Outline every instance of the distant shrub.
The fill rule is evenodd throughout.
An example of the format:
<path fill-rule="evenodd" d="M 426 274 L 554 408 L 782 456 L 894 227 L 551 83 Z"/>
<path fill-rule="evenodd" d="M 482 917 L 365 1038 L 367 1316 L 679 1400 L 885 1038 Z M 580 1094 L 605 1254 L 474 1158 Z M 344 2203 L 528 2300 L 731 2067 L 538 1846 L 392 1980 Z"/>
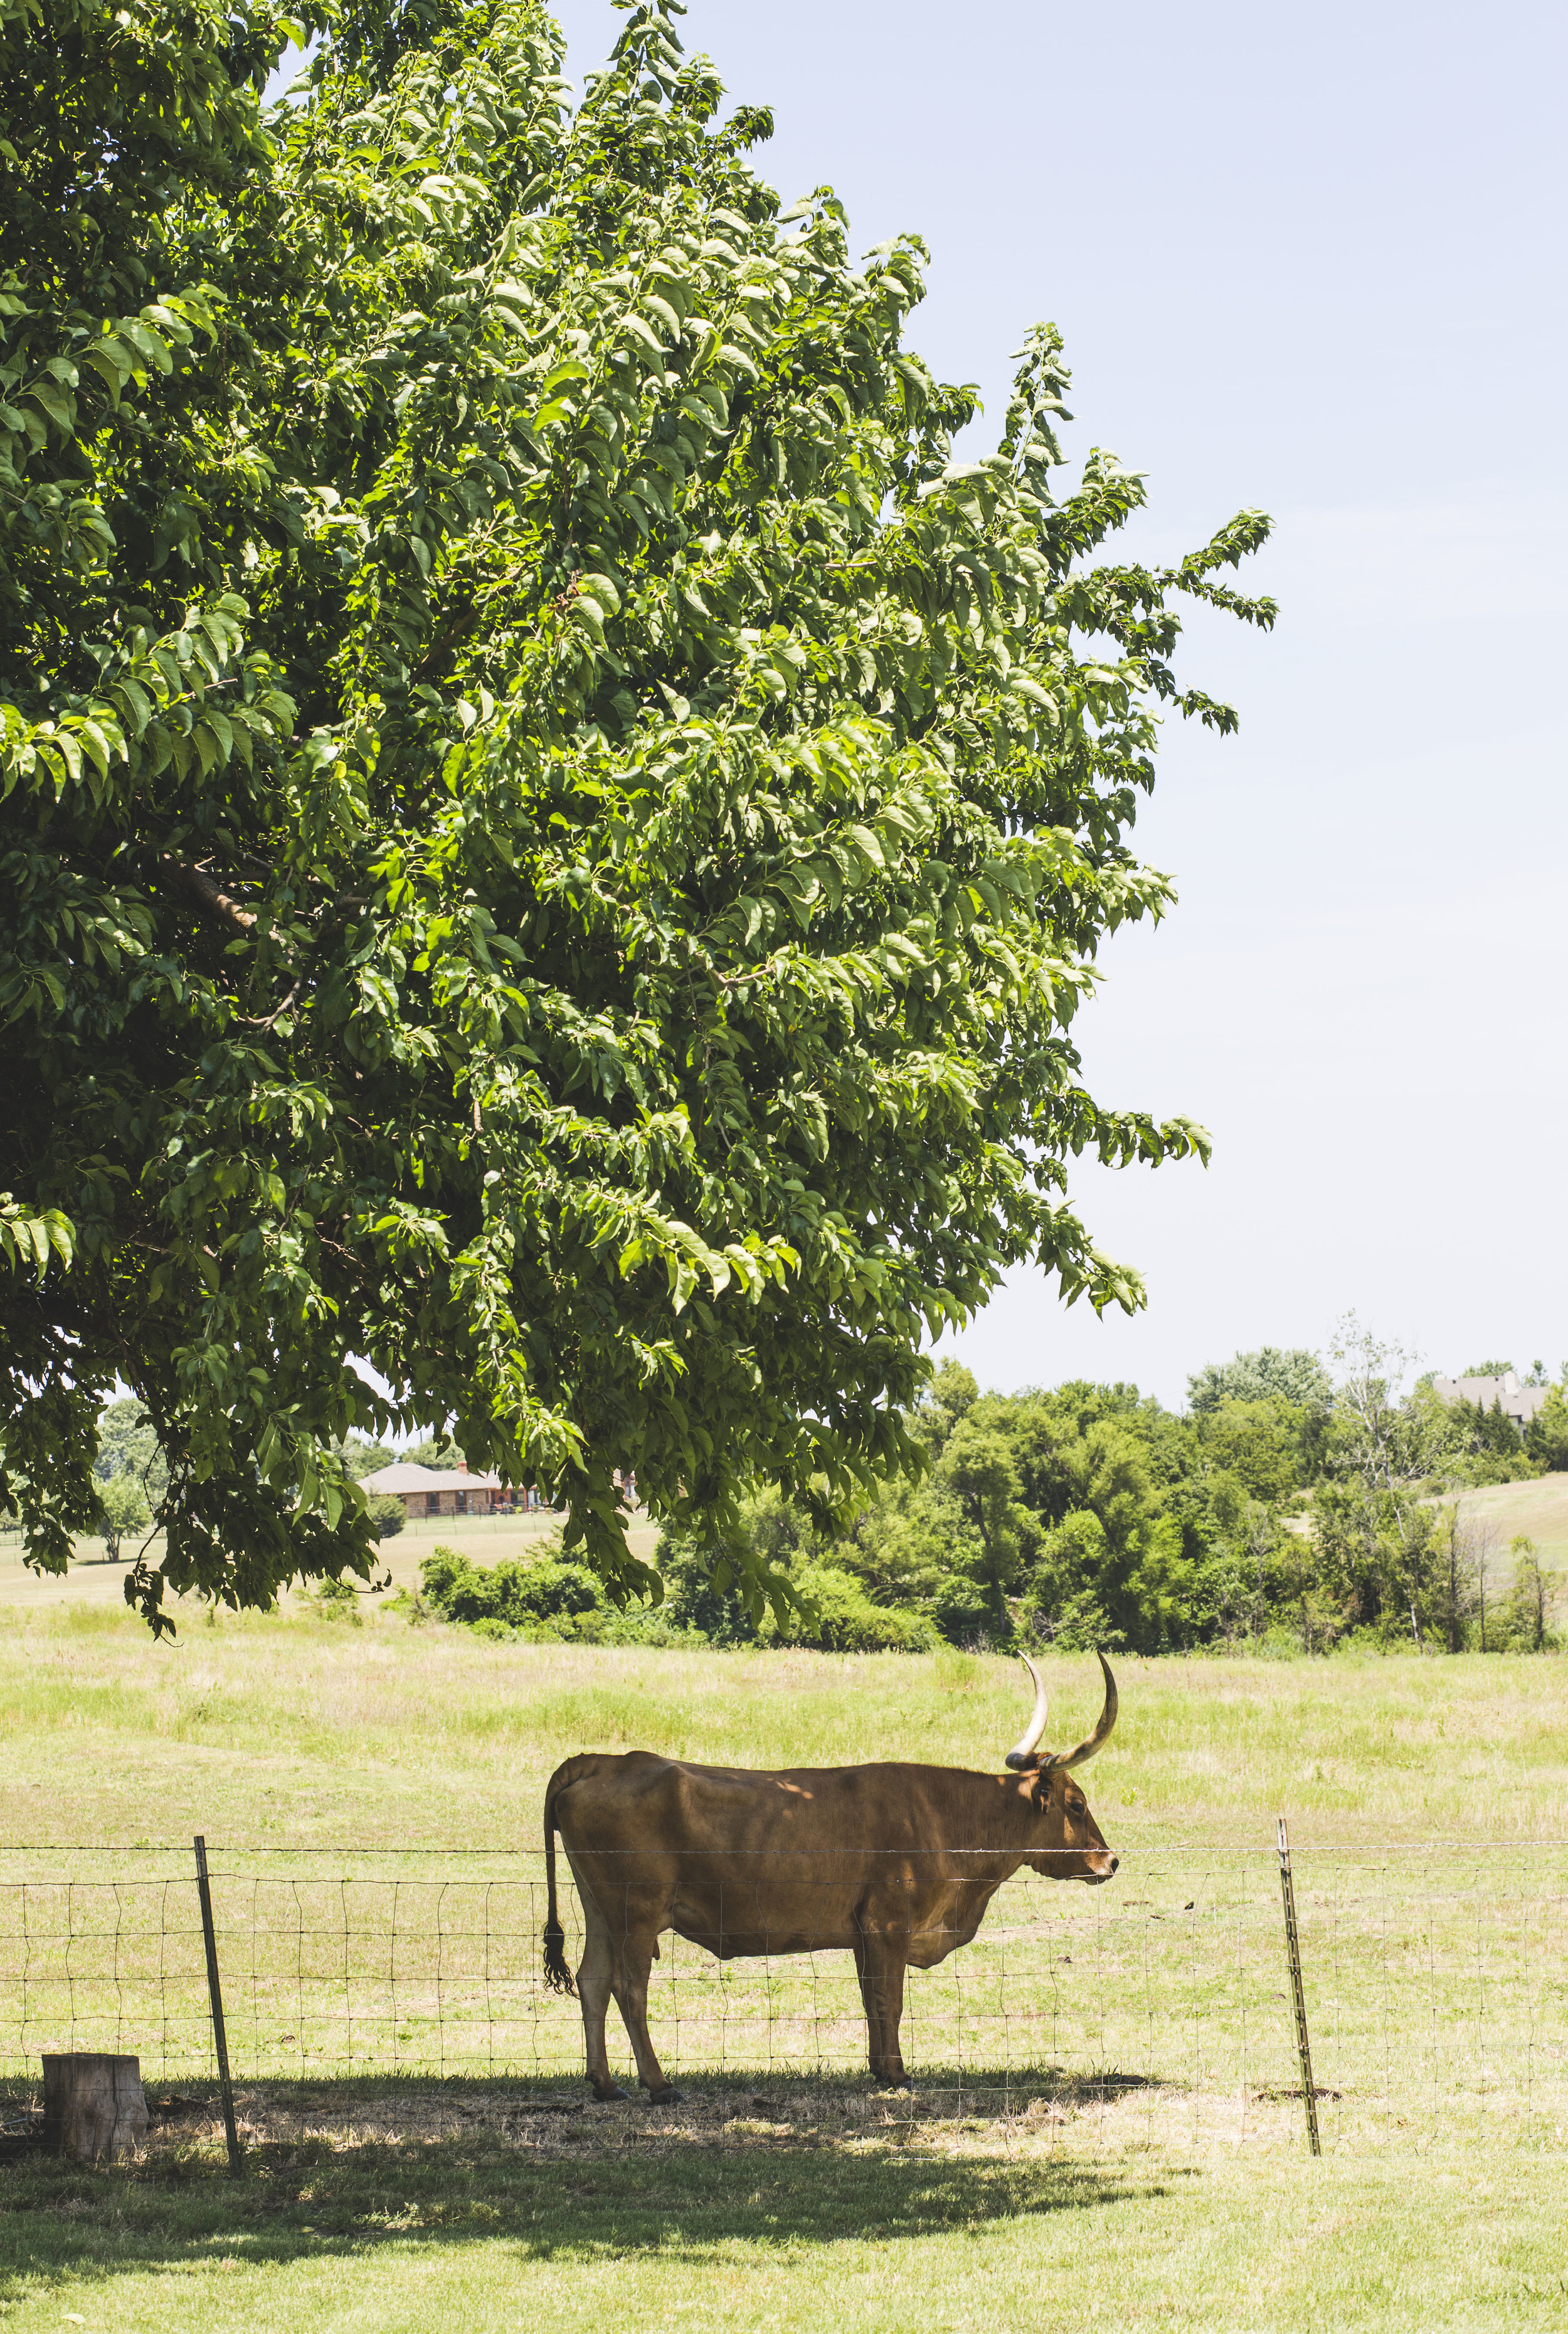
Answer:
<path fill-rule="evenodd" d="M 404 1529 L 407 1518 L 405 1501 L 396 1494 L 380 1493 L 367 1496 L 367 1508 L 375 1537 L 379 1541 L 395 1536 Z"/>
<path fill-rule="evenodd" d="M 492 1567 L 479 1567 L 456 1550 L 439 1545 L 420 1567 L 424 1599 L 443 1619 L 465 1625 L 493 1639 L 516 1634 L 535 1638 L 601 1639 L 613 1610 L 597 1577 L 583 1565 L 547 1559 L 529 1565 L 508 1560 Z"/>
<path fill-rule="evenodd" d="M 925 1616 L 877 1606 L 853 1575 L 828 1565 L 808 1564 L 795 1573 L 793 1584 L 809 1610 L 793 1616 L 781 1635 L 789 1642 L 828 1652 L 930 1651 L 938 1642 L 936 1629 Z"/>
<path fill-rule="evenodd" d="M 1526 1452 L 1541 1470 L 1553 1472 L 1568 1471 L 1568 1401 L 1561 1385 L 1549 1389 L 1544 1405 L 1525 1432 Z"/>
<path fill-rule="evenodd" d="M 953 1574 L 940 1581 L 931 1603 L 931 1621 L 938 1638 L 952 1645 L 970 1648 L 988 1643 L 996 1629 L 993 1602 L 981 1584 L 964 1575 Z"/>
<path fill-rule="evenodd" d="M 1534 1480 L 1544 1470 L 1522 1450 L 1512 1452 L 1485 1450 L 1461 1461 L 1465 1480 L 1477 1488 Z"/>
<path fill-rule="evenodd" d="M 653 1607 L 635 1603 L 624 1611 L 611 1610 L 605 1615 L 595 1636 L 595 1642 L 614 1645 L 636 1645 L 659 1649 L 692 1648 L 708 1645 L 715 1642 L 693 1628 L 672 1619 L 665 1606 Z"/>
<path fill-rule="evenodd" d="M 663 1603 L 656 1608 L 640 1608 L 623 1616 L 641 1642 L 651 1642 L 649 1632 L 659 1628 L 674 1633 L 674 1642 L 695 1640 L 725 1647 L 757 1643 L 759 1631 L 733 1584 L 722 1590 L 714 1586 L 711 1564 L 706 1556 L 682 1536 L 667 1531 L 661 1536 L 654 1560 L 666 1586 Z"/>
<path fill-rule="evenodd" d="M 311 1599 L 319 1614 L 325 1619 L 338 1621 L 347 1620 L 356 1626 L 362 1625 L 358 1590 L 353 1583 L 339 1577 L 325 1577 L 318 1581 Z"/>
<path fill-rule="evenodd" d="M 611 1608 L 599 1577 L 588 1567 L 570 1562 L 541 1562 L 530 1567 L 515 1567 L 513 1594 L 515 1605 L 524 1615 L 553 1621 L 580 1620 L 589 1615 L 606 1615 Z"/>

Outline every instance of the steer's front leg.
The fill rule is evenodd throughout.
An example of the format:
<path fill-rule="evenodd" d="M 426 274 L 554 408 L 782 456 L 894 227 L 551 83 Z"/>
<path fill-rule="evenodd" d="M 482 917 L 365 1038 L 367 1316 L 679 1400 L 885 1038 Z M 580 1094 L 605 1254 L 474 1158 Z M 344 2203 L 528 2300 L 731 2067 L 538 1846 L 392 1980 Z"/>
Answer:
<path fill-rule="evenodd" d="M 888 2087 L 909 2088 L 901 2057 L 899 2038 L 907 1953 L 907 1938 L 863 1931 L 854 1954 L 867 2020 L 870 2069 L 874 2079 Z"/>

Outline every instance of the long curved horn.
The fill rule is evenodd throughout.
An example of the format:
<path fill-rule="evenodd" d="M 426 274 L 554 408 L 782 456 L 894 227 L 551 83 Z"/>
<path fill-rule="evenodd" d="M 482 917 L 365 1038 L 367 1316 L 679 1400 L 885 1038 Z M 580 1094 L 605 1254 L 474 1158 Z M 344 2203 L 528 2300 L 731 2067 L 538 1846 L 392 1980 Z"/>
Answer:
<path fill-rule="evenodd" d="M 1027 1654 L 1020 1656 L 1030 1673 L 1034 1688 L 1034 1702 L 1029 1722 L 1018 1743 L 1005 1754 L 1005 1765 L 1016 1770 L 1030 1768 L 1039 1764 L 1034 1755 L 1045 1726 L 1047 1712 L 1046 1690 L 1037 1670 Z"/>
<path fill-rule="evenodd" d="M 1104 1678 L 1105 1693 L 1102 1712 L 1092 1733 L 1070 1751 L 1054 1754 L 1041 1762 L 1041 1772 L 1073 1768 L 1085 1762 L 1101 1747 L 1113 1730 L 1118 1713 L 1118 1694 L 1114 1679 L 1103 1654 L 1098 1654 Z"/>

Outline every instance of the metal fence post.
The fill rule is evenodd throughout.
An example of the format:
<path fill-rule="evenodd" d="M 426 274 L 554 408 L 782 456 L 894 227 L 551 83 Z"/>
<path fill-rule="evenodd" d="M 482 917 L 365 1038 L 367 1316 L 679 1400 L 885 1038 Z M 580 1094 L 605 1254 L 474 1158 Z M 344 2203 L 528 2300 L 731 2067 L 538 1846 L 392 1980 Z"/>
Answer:
<path fill-rule="evenodd" d="M 1314 2157 L 1322 2155 L 1304 1999 L 1299 1940 L 1286 1821 L 1282 1814 L 1277 1819 L 1277 1843 L 1287 1949 L 1293 1989 L 1297 2042 L 1310 2151 Z"/>
<path fill-rule="evenodd" d="M 242 2154 L 237 2132 L 228 2059 L 205 1839 L 204 1836 L 197 1835 L 194 1841 L 197 1884 L 203 1927 L 209 1994 L 230 2174 L 238 2177 L 242 2170 Z"/>

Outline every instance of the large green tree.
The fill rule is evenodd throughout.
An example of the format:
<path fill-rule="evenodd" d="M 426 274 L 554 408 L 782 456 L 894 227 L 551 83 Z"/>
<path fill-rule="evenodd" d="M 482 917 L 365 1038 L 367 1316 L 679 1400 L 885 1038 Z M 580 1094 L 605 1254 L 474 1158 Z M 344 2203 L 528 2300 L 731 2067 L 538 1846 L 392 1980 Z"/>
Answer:
<path fill-rule="evenodd" d="M 712 68 L 682 58 L 664 4 L 630 6 L 612 62 L 572 110 L 555 28 L 529 0 L 321 5 L 293 24 L 255 0 L 0 0 L 0 1066 L 7 1094 L 0 1173 L 16 1218 L 58 1210 L 72 1260 L 32 1244 L 0 1278 L 4 1477 L 35 1561 L 55 1567 L 94 1516 L 94 1418 L 117 1379 L 146 1403 L 169 1461 L 164 1568 L 130 1583 L 151 1618 L 168 1584 L 265 1602 L 284 1577 L 369 1568 L 370 1524 L 337 1450 L 350 1432 L 449 1423 L 471 1461 L 545 1487 L 570 1509 L 566 1534 L 620 1596 L 652 1584 L 625 1548 L 618 1478 L 678 1526 L 722 1532 L 746 1482 L 770 1479 L 828 1512 L 914 1451 L 906 1423 L 927 1335 L 973 1314 L 1009 1264 L 1035 1259 L 1097 1307 L 1141 1299 L 1064 1203 L 1068 1158 L 1159 1161 L 1204 1148 L 1200 1129 L 1101 1107 L 1083 1087 L 1071 1031 L 1104 933 L 1169 899 L 1129 846 L 1164 699 L 1224 730 L 1233 716 L 1171 676 L 1180 593 L 1271 621 L 1220 579 L 1267 531 L 1250 513 L 1172 569 L 1096 560 L 1142 496 L 1137 477 L 1096 452 L 1070 493 L 1051 492 L 1066 376 L 1053 331 L 1031 332 L 994 453 L 955 464 L 950 440 L 977 409 L 903 345 L 923 251 L 902 237 L 857 264 L 828 190 L 786 214 L 746 159 L 768 116 L 720 111 Z M 300 104 L 264 111 L 257 94 L 287 38 L 320 35 Z"/>

